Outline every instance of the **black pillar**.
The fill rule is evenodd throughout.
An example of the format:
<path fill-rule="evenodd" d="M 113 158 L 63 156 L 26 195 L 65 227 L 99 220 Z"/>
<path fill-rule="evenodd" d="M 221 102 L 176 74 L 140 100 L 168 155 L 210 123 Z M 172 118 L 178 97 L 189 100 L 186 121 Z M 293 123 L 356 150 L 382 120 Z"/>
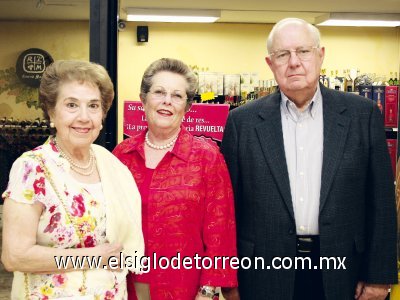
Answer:
<path fill-rule="evenodd" d="M 104 123 L 104 127 L 96 141 L 96 143 L 106 147 L 110 151 L 117 145 L 117 118 L 118 114 L 117 109 L 117 53 L 118 21 L 118 5 L 119 1 L 111 0 L 90 0 L 90 61 L 98 63 L 104 66 L 107 70 L 114 84 L 115 98 Z"/>

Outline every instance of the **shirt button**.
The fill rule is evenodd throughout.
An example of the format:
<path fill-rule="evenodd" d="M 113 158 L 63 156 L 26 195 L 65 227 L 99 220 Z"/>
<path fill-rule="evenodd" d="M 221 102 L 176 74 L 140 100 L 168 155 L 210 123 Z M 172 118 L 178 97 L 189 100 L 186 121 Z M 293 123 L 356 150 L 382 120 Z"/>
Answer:
<path fill-rule="evenodd" d="M 303 202 L 304 200 L 303 196 L 302 198 L 301 196 L 299 199 L 300 202 Z"/>
<path fill-rule="evenodd" d="M 302 147 L 301 145 L 299 148 L 300 151 L 303 151 L 304 149 L 303 145 Z"/>
<path fill-rule="evenodd" d="M 300 177 L 301 176 L 304 176 L 304 172 L 300 171 L 302 172 L 299 172 Z"/>
<path fill-rule="evenodd" d="M 299 126 L 301 128 L 304 126 L 300 123 Z"/>
<path fill-rule="evenodd" d="M 300 226 L 300 231 L 305 231 L 305 226 Z"/>

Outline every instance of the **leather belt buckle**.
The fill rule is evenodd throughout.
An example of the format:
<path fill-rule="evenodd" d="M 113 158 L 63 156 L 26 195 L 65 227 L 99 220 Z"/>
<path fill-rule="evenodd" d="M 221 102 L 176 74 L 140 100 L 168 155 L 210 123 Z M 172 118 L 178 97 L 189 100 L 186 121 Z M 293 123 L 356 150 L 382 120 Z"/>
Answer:
<path fill-rule="evenodd" d="M 297 251 L 300 253 L 310 253 L 312 252 L 313 244 L 313 239 L 310 237 L 303 237 L 299 236 L 301 237 L 297 237 Z"/>

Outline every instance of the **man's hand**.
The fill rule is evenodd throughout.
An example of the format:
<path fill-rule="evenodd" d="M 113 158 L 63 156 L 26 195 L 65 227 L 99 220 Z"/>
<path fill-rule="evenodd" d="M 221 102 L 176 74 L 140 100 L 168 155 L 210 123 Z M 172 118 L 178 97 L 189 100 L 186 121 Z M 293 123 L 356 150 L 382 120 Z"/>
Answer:
<path fill-rule="evenodd" d="M 358 300 L 384 300 L 388 294 L 388 291 L 390 287 L 390 285 L 378 284 L 368 284 L 364 282 L 358 282 L 356 289 L 354 298 Z"/>
<path fill-rule="evenodd" d="M 222 293 L 225 299 L 228 300 L 240 300 L 239 292 L 237 287 L 233 288 L 221 288 Z"/>

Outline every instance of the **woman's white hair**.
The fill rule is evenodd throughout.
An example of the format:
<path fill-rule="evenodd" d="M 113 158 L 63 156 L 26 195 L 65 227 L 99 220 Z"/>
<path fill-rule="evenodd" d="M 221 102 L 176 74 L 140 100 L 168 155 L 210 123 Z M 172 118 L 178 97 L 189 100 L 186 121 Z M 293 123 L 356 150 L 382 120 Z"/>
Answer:
<path fill-rule="evenodd" d="M 273 50 L 273 41 L 276 33 L 281 29 L 287 25 L 302 25 L 306 27 L 308 29 L 312 36 L 315 42 L 315 46 L 319 47 L 320 45 L 320 39 L 321 37 L 320 32 L 316 27 L 302 19 L 296 18 L 286 18 L 279 21 L 279 22 L 274 25 L 268 37 L 267 42 L 267 49 L 270 54 Z"/>

